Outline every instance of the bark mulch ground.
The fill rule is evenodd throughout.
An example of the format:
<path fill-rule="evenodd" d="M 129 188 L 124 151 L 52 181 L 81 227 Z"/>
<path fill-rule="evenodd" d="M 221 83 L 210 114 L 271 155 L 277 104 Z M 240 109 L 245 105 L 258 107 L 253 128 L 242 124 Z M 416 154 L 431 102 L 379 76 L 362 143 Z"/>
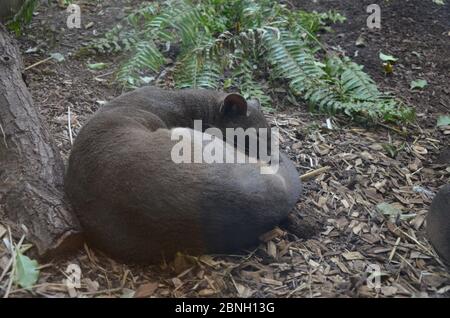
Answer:
<path fill-rule="evenodd" d="M 371 1 L 319 1 L 284 1 L 289 5 L 317 11 L 336 9 L 348 17 L 348 22 L 333 27 L 335 33 L 322 35 L 322 40 L 334 49 L 354 57 L 384 90 L 390 90 L 417 109 L 418 122 L 405 128 L 386 125 L 368 128 L 355 125 L 340 117 L 331 118 L 309 113 L 304 105 L 266 114 L 272 125 L 280 128 L 283 148 L 297 164 L 300 174 L 304 175 L 304 193 L 296 208 L 284 224 L 261 237 L 261 245 L 241 255 L 208 255 L 197 257 L 179 255 L 173 263 L 147 267 L 129 266 L 118 263 L 87 247 L 69 258 L 42 265 L 38 284 L 28 291 L 10 284 L 11 257 L 5 244 L 0 244 L 0 295 L 6 294 L 10 297 L 38 296 L 43 297 L 356 297 L 449 297 L 450 275 L 427 241 L 424 234 L 424 220 L 433 196 L 439 188 L 450 180 L 449 127 L 435 128 L 438 115 L 450 113 L 449 79 L 450 73 L 450 5 L 436 6 L 431 0 L 381 1 L 382 15 L 382 30 L 374 32 L 365 29 L 366 7 Z M 67 16 L 61 7 L 42 8 L 20 41 L 26 64 L 30 65 L 47 57 L 49 52 L 60 52 L 67 57 L 63 63 L 44 63 L 30 69 L 26 75 L 36 105 L 47 122 L 65 159 L 70 151 L 67 110 L 70 105 L 75 132 L 103 102 L 121 93 L 114 84 L 112 71 L 117 57 L 78 57 L 74 54 L 83 43 L 96 36 L 118 21 L 136 1 L 110 1 L 98 3 L 82 1 L 84 29 L 76 31 L 62 30 Z M 74 263 L 81 268 L 81 287 L 69 291 L 65 282 L 67 266 Z M 400 58 L 391 76 L 385 76 L 378 57 L 380 51 Z M 421 91 L 410 90 L 410 81 L 418 78 L 426 79 L 430 85 Z M 86 63 L 105 62 L 111 64 L 111 70 L 89 71 Z M 0 238 L 10 243 L 9 230 L 0 224 Z M 365 47 L 355 46 L 358 37 L 364 38 Z M 376 288 L 367 283 L 368 279 L 379 283 Z M 320 174 L 307 175 L 322 168 Z"/>

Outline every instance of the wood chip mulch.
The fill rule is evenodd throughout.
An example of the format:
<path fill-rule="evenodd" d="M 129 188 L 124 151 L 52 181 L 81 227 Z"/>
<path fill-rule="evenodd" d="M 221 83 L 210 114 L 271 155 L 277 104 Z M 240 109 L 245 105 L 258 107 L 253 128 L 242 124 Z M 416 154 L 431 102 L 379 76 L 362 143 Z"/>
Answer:
<path fill-rule="evenodd" d="M 297 164 L 304 180 L 304 195 L 286 222 L 260 238 L 262 244 L 243 255 L 204 256 L 198 257 L 179 255 L 173 263 L 160 266 L 140 267 L 119 264 L 87 247 L 77 255 L 65 260 L 42 265 L 39 281 L 31 290 L 24 290 L 11 283 L 11 256 L 7 248 L 9 240 L 8 229 L 0 224 L 0 236 L 5 244 L 0 244 L 0 293 L 8 292 L 9 297 L 41 296 L 46 297 L 442 297 L 450 296 L 450 275 L 424 236 L 424 220 L 433 195 L 441 185 L 449 180 L 450 170 L 448 163 L 434 163 L 435 155 L 442 146 L 438 136 L 447 131 L 434 129 L 428 130 L 410 126 L 404 136 L 396 128 L 382 127 L 367 129 L 349 125 L 338 119 L 326 122 L 326 117 L 296 112 L 288 112 L 268 116 L 273 125 L 280 129 L 282 146 Z M 70 273 L 66 268 L 71 264 L 77 264 L 81 270 L 80 288 L 69 289 L 65 281 Z M 388 156 L 393 153 L 385 149 L 400 149 L 394 158 Z"/>

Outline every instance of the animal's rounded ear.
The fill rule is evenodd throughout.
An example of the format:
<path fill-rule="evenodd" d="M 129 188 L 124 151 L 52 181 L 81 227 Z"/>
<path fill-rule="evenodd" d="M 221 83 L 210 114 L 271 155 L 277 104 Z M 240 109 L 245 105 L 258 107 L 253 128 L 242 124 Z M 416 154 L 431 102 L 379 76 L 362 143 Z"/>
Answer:
<path fill-rule="evenodd" d="M 221 106 L 220 110 L 222 114 L 227 115 L 246 115 L 247 113 L 247 102 L 244 97 L 239 94 L 235 93 L 231 93 L 231 94 L 226 95 Z"/>

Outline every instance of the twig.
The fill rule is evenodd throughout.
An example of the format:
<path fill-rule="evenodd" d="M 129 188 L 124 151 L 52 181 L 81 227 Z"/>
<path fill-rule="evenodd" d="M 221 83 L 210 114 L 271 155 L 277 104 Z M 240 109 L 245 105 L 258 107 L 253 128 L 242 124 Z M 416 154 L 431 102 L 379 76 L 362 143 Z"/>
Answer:
<path fill-rule="evenodd" d="M 13 258 L 11 258 L 6 266 L 3 271 L 1 275 L 0 276 L 0 282 L 1 282 L 11 266 L 13 262 Z"/>
<path fill-rule="evenodd" d="M 409 262 L 408 261 L 405 257 L 400 254 L 396 254 L 401 258 L 401 260 L 404 262 L 411 268 L 412 272 L 418 276 L 419 277 L 420 277 L 418 273 L 416 268 Z M 418 284 L 419 283 L 421 282 L 417 279 L 416 278 Z M 411 278 L 412 278 L 410 274 L 409 276 Z"/>
<path fill-rule="evenodd" d="M 380 126 L 393 131 L 400 135 L 404 137 L 407 135 L 407 132 L 402 131 L 394 127 L 381 123 L 379 123 Z"/>
<path fill-rule="evenodd" d="M 9 225 L 7 229 L 8 231 L 9 247 L 11 250 L 11 254 L 12 256 L 8 264 L 4 270 L 0 278 L 0 282 L 6 274 L 9 269 L 14 263 L 15 266 L 15 259 L 13 250 L 14 250 L 13 244 L 12 241 L 12 237 L 11 232 L 9 227 Z M 7 286 L 6 289 L 4 296 L 4 298 L 7 298 L 9 293 L 11 279 L 6 285 Z M 10 277 L 12 277 L 14 266 L 13 267 Z M 3 286 L 2 289 L 4 289 Z"/>
<path fill-rule="evenodd" d="M 389 262 L 391 262 L 396 252 L 396 251 L 401 239 L 401 237 L 398 237 L 391 252 L 389 256 Z"/>
<path fill-rule="evenodd" d="M 112 72 L 109 72 L 95 76 L 96 78 L 100 78 L 108 76 L 114 74 L 114 71 L 110 71 Z"/>
<path fill-rule="evenodd" d="M 70 106 L 68 106 L 68 125 L 69 139 L 72 146 L 73 144 L 73 139 L 71 123 L 71 115 Z"/>
<path fill-rule="evenodd" d="M 106 294 L 106 293 L 110 294 L 118 292 L 120 292 L 125 287 L 121 286 L 123 287 L 120 287 L 108 289 L 98 291 L 86 292 L 81 292 L 78 294 L 85 296 L 93 295 Z"/>
<path fill-rule="evenodd" d="M 18 246 L 14 247 L 14 244 L 12 240 L 12 236 L 9 226 L 8 229 L 9 238 L 11 246 L 12 264 L 12 269 L 11 269 L 9 281 L 3 298 L 8 298 L 11 290 L 16 268 L 16 252 L 15 252 L 17 248 L 20 248 L 20 244 L 21 244 L 24 238 L 24 235 L 20 241 Z"/>
<path fill-rule="evenodd" d="M 332 168 L 330 166 L 326 166 L 315 170 L 313 170 L 301 176 L 300 177 L 301 180 L 304 181 L 308 180 L 323 173 L 327 171 Z"/>
<path fill-rule="evenodd" d="M 15 289 L 10 292 L 10 294 L 13 294 L 25 291 L 29 292 L 29 291 L 43 287 L 66 287 L 66 284 L 60 283 L 41 283 L 43 284 L 38 284 L 25 288 L 21 288 Z"/>
<path fill-rule="evenodd" d="M 3 140 L 7 149 L 8 149 L 8 145 L 6 139 L 6 135 L 3 128 L 1 124 L 0 125 L 0 131 L 1 131 L 3 136 Z"/>
<path fill-rule="evenodd" d="M 12 285 L 13 282 L 16 269 L 16 259 L 17 251 L 20 251 L 20 249 L 22 245 L 25 238 L 25 235 L 23 235 L 17 245 L 15 247 L 14 245 L 10 228 L 8 226 L 9 241 L 10 239 L 11 248 L 12 262 L 10 262 L 12 266 L 11 272 L 10 273 L 10 277 L 6 290 L 4 297 L 4 298 L 8 298 L 9 295 L 11 291 Z"/>
<path fill-rule="evenodd" d="M 11 291 L 12 283 L 13 282 L 16 269 L 16 261 L 17 251 L 21 252 L 22 253 L 26 253 L 24 252 L 33 246 L 31 245 L 21 250 L 25 236 L 26 235 L 23 235 L 20 240 L 18 244 L 14 247 L 14 244 L 12 244 L 12 261 L 13 267 L 10 276 L 10 280 L 4 298 L 8 298 L 10 294 L 14 293 L 18 290 L 17 289 Z M 50 266 L 52 264 L 46 264 L 48 265 L 43 265 L 38 268 L 40 269 L 45 268 Z M 32 288 L 25 288 L 21 290 L 29 290 Z M 12 241 L 12 237 L 10 233 L 10 238 Z"/>
<path fill-rule="evenodd" d="M 41 64 L 46 62 L 52 59 L 54 57 L 49 56 L 51 57 L 48 57 L 31 65 L 25 68 L 24 70 L 26 71 Z"/>
<path fill-rule="evenodd" d="M 303 283 L 301 284 L 294 289 L 289 292 L 286 297 L 287 298 L 291 298 L 294 294 L 307 288 L 309 288 L 307 284 L 305 283 Z"/>
<path fill-rule="evenodd" d="M 426 254 L 427 254 L 435 259 L 442 267 L 446 267 L 445 265 L 433 251 L 433 250 L 428 248 L 417 240 L 417 239 L 413 237 L 404 231 L 400 228 L 398 228 L 400 232 L 412 241 Z"/>

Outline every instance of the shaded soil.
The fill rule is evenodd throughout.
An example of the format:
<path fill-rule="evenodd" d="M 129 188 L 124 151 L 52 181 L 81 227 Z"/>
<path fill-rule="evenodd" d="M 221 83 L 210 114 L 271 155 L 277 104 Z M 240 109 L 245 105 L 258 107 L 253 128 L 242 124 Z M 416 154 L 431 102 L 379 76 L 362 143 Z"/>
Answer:
<path fill-rule="evenodd" d="M 262 237 L 258 247 L 241 255 L 220 255 L 196 257 L 180 256 L 172 263 L 159 266 L 138 267 L 119 264 L 86 246 L 82 251 L 64 260 L 56 260 L 43 266 L 38 284 L 29 291 L 14 286 L 7 291 L 8 275 L 0 279 L 0 295 L 8 292 L 10 297 L 38 296 L 45 297 L 155 297 L 440 297 L 449 296 L 450 276 L 424 236 L 424 222 L 433 194 L 450 179 L 447 147 L 449 143 L 444 130 L 435 129 L 437 115 L 449 113 L 450 6 L 438 6 L 423 0 L 382 2 L 382 30 L 367 31 L 365 7 L 370 1 L 318 1 L 288 1 L 287 5 L 318 11 L 336 9 L 348 17 L 346 24 L 333 26 L 334 33 L 320 35 L 331 50 L 347 54 L 363 65 L 384 90 L 392 91 L 414 107 L 418 113 L 418 123 L 406 128 L 406 136 L 395 127 L 381 126 L 368 129 L 339 118 L 331 119 L 332 129 L 326 128 L 326 116 L 309 113 L 306 107 L 292 108 L 266 115 L 272 125 L 280 128 L 283 148 L 295 162 L 301 175 L 323 166 L 331 169 L 304 182 L 305 193 L 287 222 Z M 26 71 L 27 80 L 34 99 L 55 138 L 63 156 L 67 158 L 71 147 L 67 127 L 69 106 L 72 113 L 72 125 L 75 134 L 98 107 L 121 92 L 113 82 L 113 72 L 118 60 L 113 56 L 77 56 L 78 49 L 86 42 L 113 26 L 137 1 L 107 0 L 100 3 L 81 1 L 84 28 L 70 31 L 65 28 L 66 12 L 58 7 L 42 8 L 19 40 L 27 67 L 42 60 L 52 52 L 63 53 L 67 59 L 62 63 L 50 62 L 41 64 Z M 81 287 L 74 291 L 67 290 L 64 273 L 69 264 L 79 265 L 82 273 Z M 386 77 L 378 57 L 379 51 L 399 57 L 393 73 Z M 369 288 L 366 279 L 374 265 L 381 271 L 379 288 Z M 410 81 L 419 78 L 426 79 L 430 85 L 422 91 L 409 90 Z M 0 245 L 0 273 L 8 266 L 10 254 L 4 245 Z M 87 63 L 108 62 L 107 70 L 90 71 Z M 391 216 L 376 206 L 386 202 L 398 213 Z M 367 45 L 358 48 L 354 42 L 362 34 Z M 394 155 L 385 149 L 396 149 Z"/>
<path fill-rule="evenodd" d="M 450 112 L 450 3 L 443 6 L 436 5 L 431 1 L 410 0 L 400 1 L 378 1 L 381 11 L 381 29 L 369 30 L 366 25 L 366 21 L 369 15 L 365 9 L 374 1 L 354 1 L 350 0 L 332 1 L 321 0 L 315 1 L 306 1 L 298 0 L 293 2 L 297 8 L 308 10 L 324 11 L 334 9 L 348 18 L 345 23 L 332 26 L 335 32 L 323 34 L 321 39 L 333 49 L 343 51 L 357 62 L 365 66 L 365 70 L 376 80 L 383 90 L 391 91 L 408 103 L 416 108 L 419 120 L 421 124 L 431 127 L 435 126 L 437 114 Z M 398 59 L 393 74 L 385 75 L 379 56 L 379 52 L 392 55 Z M 410 91 L 411 80 L 426 79 L 429 85 L 424 91 Z M 355 44 L 360 36 L 366 44 L 360 48 Z"/>

